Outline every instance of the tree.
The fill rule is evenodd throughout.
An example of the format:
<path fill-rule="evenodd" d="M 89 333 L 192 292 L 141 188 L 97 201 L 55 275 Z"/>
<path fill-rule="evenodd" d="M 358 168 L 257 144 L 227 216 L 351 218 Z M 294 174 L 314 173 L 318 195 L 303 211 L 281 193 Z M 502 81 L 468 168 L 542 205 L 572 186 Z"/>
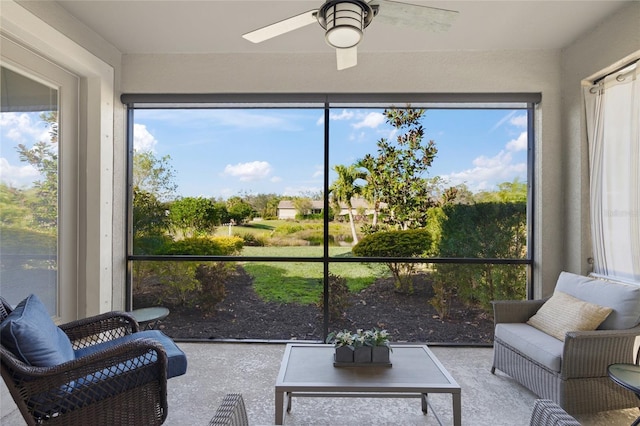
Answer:
<path fill-rule="evenodd" d="M 516 177 L 512 182 L 505 182 L 498 184 L 498 191 L 485 191 L 478 194 L 475 197 L 478 202 L 505 202 L 509 203 L 516 202 L 526 202 L 527 196 L 527 182 L 520 182 L 519 178 Z"/>
<path fill-rule="evenodd" d="M 40 114 L 40 118 L 49 128 L 50 141 L 38 141 L 30 148 L 23 144 L 19 144 L 16 148 L 21 161 L 26 162 L 36 168 L 43 178 L 42 180 L 34 181 L 34 187 L 36 191 L 36 197 L 29 203 L 35 224 L 43 228 L 56 228 L 58 217 L 58 123 L 58 111 L 51 111 Z"/>
<path fill-rule="evenodd" d="M 423 145 L 424 130 L 420 123 L 424 110 L 410 108 L 404 109 L 390 109 L 383 111 L 388 123 L 394 126 L 397 130 L 406 132 L 397 136 L 395 142 L 383 138 L 377 142 L 378 150 L 376 158 L 368 154 L 361 160 L 364 164 L 373 165 L 378 175 L 376 183 L 380 191 L 380 201 L 386 203 L 390 213 L 385 219 L 390 225 L 402 229 L 418 228 L 424 226 L 427 220 L 427 211 L 433 204 L 425 178 L 426 173 L 436 156 L 437 149 L 433 140 Z"/>
<path fill-rule="evenodd" d="M 228 199 L 226 204 L 229 217 L 237 224 L 241 224 L 247 220 L 253 218 L 255 212 L 253 206 L 240 197 L 236 196 Z"/>
<path fill-rule="evenodd" d="M 310 214 L 312 210 L 312 202 L 311 198 L 305 197 L 297 197 L 292 200 L 293 205 L 296 209 L 297 213 L 300 217 L 304 217 Z"/>
<path fill-rule="evenodd" d="M 361 188 L 361 193 L 365 200 L 372 204 L 374 210 L 372 222 L 372 229 L 376 230 L 380 208 L 380 199 L 382 195 L 382 183 L 380 178 L 379 169 L 380 167 L 377 163 L 376 159 L 370 155 L 358 160 L 355 164 L 355 166 L 364 170 L 366 184 Z"/>
<path fill-rule="evenodd" d="M 258 216 L 264 219 L 277 218 L 277 207 L 280 200 L 281 196 L 274 194 L 257 194 L 255 195 L 247 194 L 242 197 L 253 207 Z"/>
<path fill-rule="evenodd" d="M 24 228 L 29 228 L 29 221 L 31 218 L 31 212 L 27 205 L 28 201 L 25 192 L 11 187 L 3 183 L 0 183 L 0 226 L 10 226 Z"/>
<path fill-rule="evenodd" d="M 337 210 L 340 211 L 340 203 L 344 203 L 347 207 L 347 209 L 352 236 L 354 245 L 358 243 L 358 239 L 353 215 L 352 198 L 361 194 L 361 187 L 355 181 L 366 178 L 366 174 L 358 169 L 356 165 L 347 166 L 341 165 L 337 165 L 332 169 L 337 173 L 338 177 L 331 185 L 329 189 L 333 203 L 337 206 Z"/>
<path fill-rule="evenodd" d="M 158 159 L 152 151 L 135 151 L 133 158 L 133 187 L 154 194 L 159 200 L 165 200 L 172 196 L 178 187 L 174 182 L 175 172 L 173 168 L 170 164 L 171 157 L 167 155 Z"/>
<path fill-rule="evenodd" d="M 169 213 L 169 218 L 174 229 L 181 231 L 184 237 L 191 237 L 191 236 L 211 233 L 215 230 L 215 226 L 220 223 L 220 216 L 212 200 L 199 197 L 184 197 L 176 200 L 170 204 Z"/>
<path fill-rule="evenodd" d="M 170 238 L 165 237 L 165 232 L 169 226 L 169 221 L 167 215 L 167 207 L 156 198 L 154 194 L 134 188 L 133 195 L 133 254 L 156 254 L 160 251 Z M 134 266 L 137 270 L 135 276 L 139 278 L 135 285 L 139 285 L 142 279 L 141 276 L 145 270 L 144 262 L 134 262 Z"/>

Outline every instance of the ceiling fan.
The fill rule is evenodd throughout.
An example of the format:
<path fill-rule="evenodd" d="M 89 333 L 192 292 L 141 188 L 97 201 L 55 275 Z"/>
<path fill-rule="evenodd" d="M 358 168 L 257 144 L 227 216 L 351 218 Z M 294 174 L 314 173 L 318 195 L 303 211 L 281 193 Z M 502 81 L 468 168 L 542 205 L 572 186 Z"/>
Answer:
<path fill-rule="evenodd" d="M 338 71 L 357 65 L 357 46 L 363 37 L 363 30 L 371 23 L 374 18 L 393 25 L 436 31 L 446 31 L 459 12 L 454 11 L 387 0 L 327 0 L 320 8 L 308 11 L 244 34 L 242 37 L 254 43 L 258 43 L 317 22 L 325 31 L 325 39 L 328 44 L 336 49 Z"/>

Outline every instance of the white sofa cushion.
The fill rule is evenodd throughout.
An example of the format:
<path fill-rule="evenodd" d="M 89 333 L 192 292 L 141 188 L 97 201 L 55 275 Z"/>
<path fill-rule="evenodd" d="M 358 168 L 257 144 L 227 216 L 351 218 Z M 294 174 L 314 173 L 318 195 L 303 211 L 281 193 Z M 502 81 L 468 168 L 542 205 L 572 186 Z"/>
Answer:
<path fill-rule="evenodd" d="M 602 306 L 612 307 L 613 311 L 598 328 L 605 330 L 632 328 L 640 322 L 640 286 L 609 281 L 587 277 L 566 272 L 562 272 L 557 281 L 555 290 L 563 292 L 582 300 Z"/>
<path fill-rule="evenodd" d="M 495 329 L 495 337 L 499 339 L 509 346 L 533 360 L 553 371 L 560 372 L 564 344 L 563 342 L 535 328 L 524 323 L 498 323 Z"/>

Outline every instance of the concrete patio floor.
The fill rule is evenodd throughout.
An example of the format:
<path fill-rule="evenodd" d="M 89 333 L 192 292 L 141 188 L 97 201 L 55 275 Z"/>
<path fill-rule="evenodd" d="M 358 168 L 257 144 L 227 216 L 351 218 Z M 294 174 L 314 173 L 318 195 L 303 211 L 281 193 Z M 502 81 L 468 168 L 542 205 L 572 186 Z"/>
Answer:
<path fill-rule="evenodd" d="M 246 403 L 250 424 L 255 425 L 273 425 L 275 416 L 274 387 L 285 347 L 284 344 L 208 343 L 178 343 L 188 355 L 189 365 L 187 375 L 169 381 L 169 413 L 167 425 L 206 425 L 226 393 L 241 393 Z M 499 371 L 495 376 L 490 373 L 492 348 L 439 347 L 431 346 L 432 350 L 462 388 L 462 425 L 528 425 L 536 396 Z M 294 398 L 292 412 L 285 415 L 285 425 L 438 425 L 437 420 L 432 414 L 422 415 L 419 399 Z M 636 409 L 576 416 L 584 426 L 629 426 L 640 412 Z M 451 396 L 447 394 L 433 394 L 429 399 L 445 425 L 452 424 Z"/>
<path fill-rule="evenodd" d="M 217 407 L 226 393 L 242 393 L 251 425 L 273 425 L 275 417 L 274 386 L 286 344 L 228 343 L 194 343 L 178 342 L 188 356 L 188 370 L 186 375 L 169 380 L 168 391 L 169 413 L 166 425 L 184 426 L 207 425 Z M 536 396 L 499 371 L 496 375 L 491 375 L 492 348 L 445 347 L 431 346 L 432 351 L 462 388 L 462 425 L 503 425 L 508 426 L 528 425 Z M 285 425 L 438 425 L 434 414 L 422 415 L 419 399 L 294 398 L 292 412 L 285 415 Z M 631 409 L 576 416 L 584 426 L 629 426 L 640 412 L 636 409 Z M 431 404 L 445 425 L 452 424 L 451 396 L 447 394 L 435 394 L 430 397 Z M 2 425 L 25 425 L 24 421 L 13 405 L 14 411 L 3 401 L 3 411 L 0 421 Z"/>

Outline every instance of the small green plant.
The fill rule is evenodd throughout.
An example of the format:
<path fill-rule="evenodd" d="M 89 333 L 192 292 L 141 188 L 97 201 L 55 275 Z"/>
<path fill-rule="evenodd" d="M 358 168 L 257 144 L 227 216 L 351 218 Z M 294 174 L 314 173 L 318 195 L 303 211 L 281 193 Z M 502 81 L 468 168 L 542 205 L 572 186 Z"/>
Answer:
<path fill-rule="evenodd" d="M 353 349 L 354 345 L 354 335 L 350 331 L 345 329 L 345 330 L 338 332 L 332 332 L 327 336 L 326 343 L 333 343 L 335 347 L 340 347 L 347 346 Z"/>
<path fill-rule="evenodd" d="M 208 311 L 212 311 L 218 303 L 222 301 L 226 296 L 226 285 L 233 271 L 233 265 L 225 262 L 214 262 L 209 264 L 201 264 L 196 269 L 195 278 L 199 281 L 200 285 L 196 295 L 196 303 L 200 305 L 201 309 Z"/>
<path fill-rule="evenodd" d="M 353 348 L 366 346 L 373 347 L 383 346 L 388 347 L 391 351 L 390 342 L 390 336 L 387 330 L 381 330 L 377 328 L 374 328 L 370 330 L 359 329 L 354 333 L 346 329 L 338 332 L 331 332 L 327 337 L 326 342 L 332 344 L 336 347 L 348 346 L 353 349 Z"/>
<path fill-rule="evenodd" d="M 434 296 L 428 301 L 434 308 L 442 321 L 449 317 L 451 302 L 455 295 L 455 288 L 450 286 L 445 282 L 437 279 L 433 281 L 432 288 L 434 292 Z"/>
<path fill-rule="evenodd" d="M 346 279 L 337 275 L 329 274 L 329 319 L 334 320 L 340 318 L 345 312 L 351 304 L 349 300 L 350 291 L 349 290 Z M 324 297 L 321 293 L 318 304 L 318 306 L 323 313 L 324 311 Z"/>

